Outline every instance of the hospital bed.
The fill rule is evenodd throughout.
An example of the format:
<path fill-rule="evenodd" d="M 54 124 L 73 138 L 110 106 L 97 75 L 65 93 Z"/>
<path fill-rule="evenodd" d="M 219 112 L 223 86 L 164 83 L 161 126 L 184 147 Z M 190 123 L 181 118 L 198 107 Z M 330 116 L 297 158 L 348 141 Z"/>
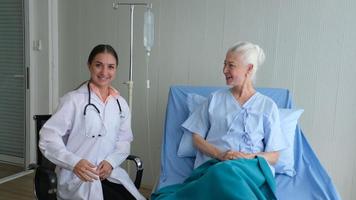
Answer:
<path fill-rule="evenodd" d="M 177 156 L 177 151 L 183 132 L 181 125 L 188 116 L 187 98 L 188 94 L 198 94 L 203 96 L 207 96 L 212 92 L 222 88 L 222 87 L 177 86 L 176 86 L 171 86 L 169 93 L 163 135 L 161 157 L 161 168 L 159 181 L 157 190 L 166 186 L 183 182 L 191 173 L 193 169 L 194 157 L 181 157 Z M 294 146 L 294 165 L 296 173 L 294 177 L 283 174 L 276 174 L 276 195 L 278 199 L 299 200 L 313 200 L 317 199 L 330 200 L 336 200 L 341 199 L 331 179 L 319 161 L 306 139 L 298 124 L 295 131 Z M 256 89 L 261 93 L 268 96 L 274 100 L 279 108 L 293 108 L 293 104 L 290 92 L 286 89 L 263 88 Z"/>

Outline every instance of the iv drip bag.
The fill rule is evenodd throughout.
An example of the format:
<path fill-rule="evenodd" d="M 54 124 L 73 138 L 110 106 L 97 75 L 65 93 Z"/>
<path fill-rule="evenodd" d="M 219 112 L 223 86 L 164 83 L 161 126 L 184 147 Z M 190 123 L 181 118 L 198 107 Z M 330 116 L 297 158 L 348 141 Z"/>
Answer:
<path fill-rule="evenodd" d="M 147 6 L 144 15 L 144 31 L 143 29 L 144 34 L 143 36 L 144 46 L 146 50 L 147 55 L 149 56 L 154 42 L 154 16 L 152 10 L 153 9 L 149 6 Z"/>

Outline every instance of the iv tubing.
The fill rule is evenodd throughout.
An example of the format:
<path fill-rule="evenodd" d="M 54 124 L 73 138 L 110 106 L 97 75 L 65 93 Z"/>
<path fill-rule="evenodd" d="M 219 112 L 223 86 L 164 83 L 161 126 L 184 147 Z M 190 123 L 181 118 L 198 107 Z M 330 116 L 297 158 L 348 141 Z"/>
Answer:
<path fill-rule="evenodd" d="M 153 170 L 152 150 L 151 144 L 150 129 L 150 124 L 149 107 L 150 109 L 149 102 L 149 87 L 150 89 L 149 82 L 149 53 L 147 53 L 146 58 L 146 77 L 147 83 L 146 88 L 147 86 L 146 93 L 146 110 L 147 128 L 147 136 L 148 148 L 148 152 L 150 168 L 150 172 L 152 177 L 154 177 Z"/>

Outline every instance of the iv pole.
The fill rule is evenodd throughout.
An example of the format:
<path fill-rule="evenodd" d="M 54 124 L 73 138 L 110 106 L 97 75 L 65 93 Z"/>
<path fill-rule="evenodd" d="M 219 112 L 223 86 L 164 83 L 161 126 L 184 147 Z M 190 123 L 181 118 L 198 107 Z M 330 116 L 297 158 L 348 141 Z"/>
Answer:
<path fill-rule="evenodd" d="M 128 85 L 128 98 L 129 102 L 128 102 L 130 110 L 132 107 L 133 87 L 133 27 L 134 17 L 133 19 L 134 8 L 136 5 L 139 6 L 149 6 L 149 4 L 147 3 L 124 3 L 116 2 L 118 3 L 113 3 L 113 8 L 117 10 L 120 5 L 129 5 L 130 7 L 130 58 L 129 77 L 129 81 L 128 81 L 124 83 Z"/>
<path fill-rule="evenodd" d="M 114 9 L 118 9 L 120 5 L 129 5 L 130 7 L 130 59 L 129 76 L 129 80 L 123 84 L 126 84 L 128 87 L 128 101 L 129 107 L 132 111 L 132 107 L 133 89 L 133 36 L 134 38 L 133 32 L 134 12 L 134 8 L 136 5 L 139 6 L 148 6 L 151 4 L 145 3 L 123 3 L 117 2 L 112 4 Z M 130 163 L 126 163 L 126 166 L 128 174 L 130 174 Z"/>

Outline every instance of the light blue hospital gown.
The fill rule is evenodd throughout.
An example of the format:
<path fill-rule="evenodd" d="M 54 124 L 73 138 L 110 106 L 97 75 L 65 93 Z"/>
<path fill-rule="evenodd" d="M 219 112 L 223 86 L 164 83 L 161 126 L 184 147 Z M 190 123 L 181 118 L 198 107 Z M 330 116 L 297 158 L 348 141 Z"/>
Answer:
<path fill-rule="evenodd" d="M 281 132 L 279 114 L 278 108 L 272 99 L 258 92 L 255 93 L 242 107 L 233 96 L 229 88 L 215 91 L 208 99 L 198 108 L 192 114 L 182 125 L 185 129 L 200 135 L 222 152 L 229 150 L 250 153 L 266 152 L 279 151 L 285 149 L 288 145 L 287 141 Z M 212 158 L 198 151 L 194 166 L 195 168 Z M 273 175 L 274 173 L 274 168 L 270 166 Z"/>

